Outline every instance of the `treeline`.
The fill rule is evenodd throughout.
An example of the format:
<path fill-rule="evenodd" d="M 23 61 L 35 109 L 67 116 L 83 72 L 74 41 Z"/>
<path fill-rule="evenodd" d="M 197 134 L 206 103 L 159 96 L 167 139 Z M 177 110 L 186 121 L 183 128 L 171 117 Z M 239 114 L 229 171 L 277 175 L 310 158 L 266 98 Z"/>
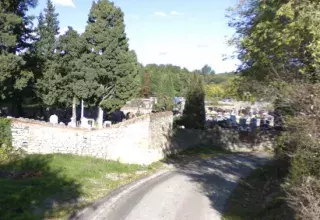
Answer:
<path fill-rule="evenodd" d="M 123 12 L 111 2 L 107 0 L 94 1 L 90 10 L 86 27 L 84 33 L 80 34 L 70 26 L 66 33 L 60 33 L 58 15 L 51 0 L 47 0 L 47 6 L 37 18 L 37 27 L 32 26 L 36 17 L 27 15 L 28 9 L 36 7 L 38 0 L 19 0 L 15 1 L 1 1 L 0 6 L 0 105 L 6 105 L 10 107 L 13 116 L 23 116 L 23 105 L 37 104 L 43 107 L 69 107 L 83 99 L 87 105 L 101 107 L 110 111 L 122 106 L 125 102 L 139 93 L 139 80 L 138 73 L 140 68 L 134 51 L 129 50 L 128 38 L 126 37 Z"/>
<path fill-rule="evenodd" d="M 163 65 L 149 64 L 140 69 L 140 88 L 141 86 L 140 95 L 142 97 L 149 97 L 153 96 L 158 98 L 159 106 L 166 106 L 167 109 L 171 109 L 173 105 L 173 97 L 185 97 L 187 90 L 191 73 L 186 68 L 182 68 L 178 66 L 170 65 Z"/>
<path fill-rule="evenodd" d="M 240 3 L 231 13 L 231 26 L 237 30 L 233 41 L 238 48 L 239 56 L 243 64 L 240 68 L 242 75 L 239 79 L 238 92 L 249 91 L 256 96 L 265 100 L 271 101 L 275 104 L 276 112 L 284 119 L 284 130 L 278 140 L 278 145 L 276 151 L 276 158 L 282 163 L 277 169 L 287 171 L 287 175 L 280 182 L 288 204 L 292 209 L 296 219 L 320 219 L 320 112 L 320 18 L 319 14 L 320 4 L 319 0 L 300 0 L 270 1 L 247 0 Z M 274 203 L 280 205 L 282 195 L 273 195 Z M 283 209 L 278 209 L 281 213 L 276 216 L 291 216 Z M 273 212 L 276 206 L 270 205 L 264 213 Z"/>
<path fill-rule="evenodd" d="M 200 77 L 205 90 L 206 99 L 210 100 L 213 99 L 219 99 L 228 97 L 239 98 L 240 96 L 236 90 L 235 81 L 237 81 L 239 74 L 231 72 L 216 74 L 209 65 L 205 65 L 202 69 L 198 70 L 190 71 L 187 69 L 172 65 L 166 65 L 148 64 L 140 69 L 140 97 L 149 97 L 153 96 L 158 97 L 161 106 L 165 105 L 171 107 L 173 103 L 173 97 L 186 97 L 188 92 L 189 83 L 192 83 L 190 79 L 194 74 Z"/>

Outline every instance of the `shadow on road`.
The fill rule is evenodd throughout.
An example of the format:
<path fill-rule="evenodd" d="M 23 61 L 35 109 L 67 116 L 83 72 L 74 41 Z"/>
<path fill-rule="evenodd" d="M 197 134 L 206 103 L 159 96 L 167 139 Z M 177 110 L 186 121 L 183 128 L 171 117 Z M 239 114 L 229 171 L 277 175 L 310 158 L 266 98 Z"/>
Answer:
<path fill-rule="evenodd" d="M 247 176 L 258 166 L 265 164 L 270 160 L 269 154 L 261 153 L 242 153 L 240 154 L 232 154 L 222 155 L 208 159 L 196 159 L 194 158 L 186 162 L 188 160 L 167 160 L 167 163 L 171 164 L 178 168 L 179 173 L 187 176 L 198 185 L 198 189 L 201 193 L 206 195 L 210 201 L 212 206 L 218 213 L 222 214 L 228 198 L 236 187 L 240 178 Z"/>

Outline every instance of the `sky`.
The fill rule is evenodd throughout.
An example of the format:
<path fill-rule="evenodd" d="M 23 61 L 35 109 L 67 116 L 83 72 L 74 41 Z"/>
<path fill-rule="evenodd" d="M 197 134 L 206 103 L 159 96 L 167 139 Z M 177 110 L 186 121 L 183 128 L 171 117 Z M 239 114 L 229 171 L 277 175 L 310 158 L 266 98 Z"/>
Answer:
<path fill-rule="evenodd" d="M 238 0 L 114 0 L 115 5 L 121 8 L 125 15 L 126 34 L 129 39 L 129 47 L 137 52 L 138 61 L 145 65 L 150 63 L 163 64 L 172 64 L 187 68 L 190 70 L 200 69 L 206 64 L 210 65 L 217 73 L 227 72 L 235 70 L 240 62 L 234 59 L 223 60 L 224 55 L 232 55 L 234 48 L 228 46 L 226 42 L 233 34 L 234 30 L 228 26 L 228 20 L 225 16 L 227 8 L 237 5 Z M 64 32 L 69 25 L 81 33 L 85 30 L 86 23 L 92 0 L 53 0 L 59 17 L 61 32 Z M 47 0 L 39 0 L 38 6 L 30 12 L 37 16 L 45 6 Z"/>

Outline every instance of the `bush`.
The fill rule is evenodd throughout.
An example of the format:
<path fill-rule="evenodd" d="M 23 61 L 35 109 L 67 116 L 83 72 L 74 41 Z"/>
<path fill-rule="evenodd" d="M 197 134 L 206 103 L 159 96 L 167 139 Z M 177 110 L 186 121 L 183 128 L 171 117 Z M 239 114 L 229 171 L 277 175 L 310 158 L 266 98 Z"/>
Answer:
<path fill-rule="evenodd" d="M 15 155 L 14 150 L 12 146 L 12 142 L 11 125 L 11 120 L 6 118 L 0 118 L 0 163 L 6 161 L 10 159 Z"/>
<path fill-rule="evenodd" d="M 320 140 L 320 84 L 308 85 L 310 84 L 303 84 L 292 86 L 286 95 L 286 101 L 280 105 L 285 106 L 285 112 L 289 113 L 285 121 L 285 130 L 279 142 L 278 157 L 288 160 L 289 172 L 284 188 L 287 193 L 289 203 L 296 213 L 299 219 L 320 219 L 320 213 Z"/>
<path fill-rule="evenodd" d="M 0 118 L 0 146 L 5 145 L 11 145 L 12 143 L 11 125 L 11 120 L 6 118 Z"/>

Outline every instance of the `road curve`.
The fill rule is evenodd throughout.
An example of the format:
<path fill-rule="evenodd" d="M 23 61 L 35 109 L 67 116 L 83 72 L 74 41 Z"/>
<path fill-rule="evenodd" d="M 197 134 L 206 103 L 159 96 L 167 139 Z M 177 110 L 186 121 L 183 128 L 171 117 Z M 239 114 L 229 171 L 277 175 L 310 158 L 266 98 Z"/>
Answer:
<path fill-rule="evenodd" d="M 227 199 L 241 177 L 247 176 L 256 167 L 265 163 L 270 159 L 270 155 L 263 153 L 253 153 L 251 154 L 233 154 L 216 157 L 204 160 L 195 160 L 183 165 L 178 163 L 175 170 L 160 174 L 155 177 L 133 185 L 122 190 L 92 206 L 87 208 L 71 219 L 94 219 L 99 220 L 101 219 L 112 220 L 211 220 L 220 219 Z"/>

